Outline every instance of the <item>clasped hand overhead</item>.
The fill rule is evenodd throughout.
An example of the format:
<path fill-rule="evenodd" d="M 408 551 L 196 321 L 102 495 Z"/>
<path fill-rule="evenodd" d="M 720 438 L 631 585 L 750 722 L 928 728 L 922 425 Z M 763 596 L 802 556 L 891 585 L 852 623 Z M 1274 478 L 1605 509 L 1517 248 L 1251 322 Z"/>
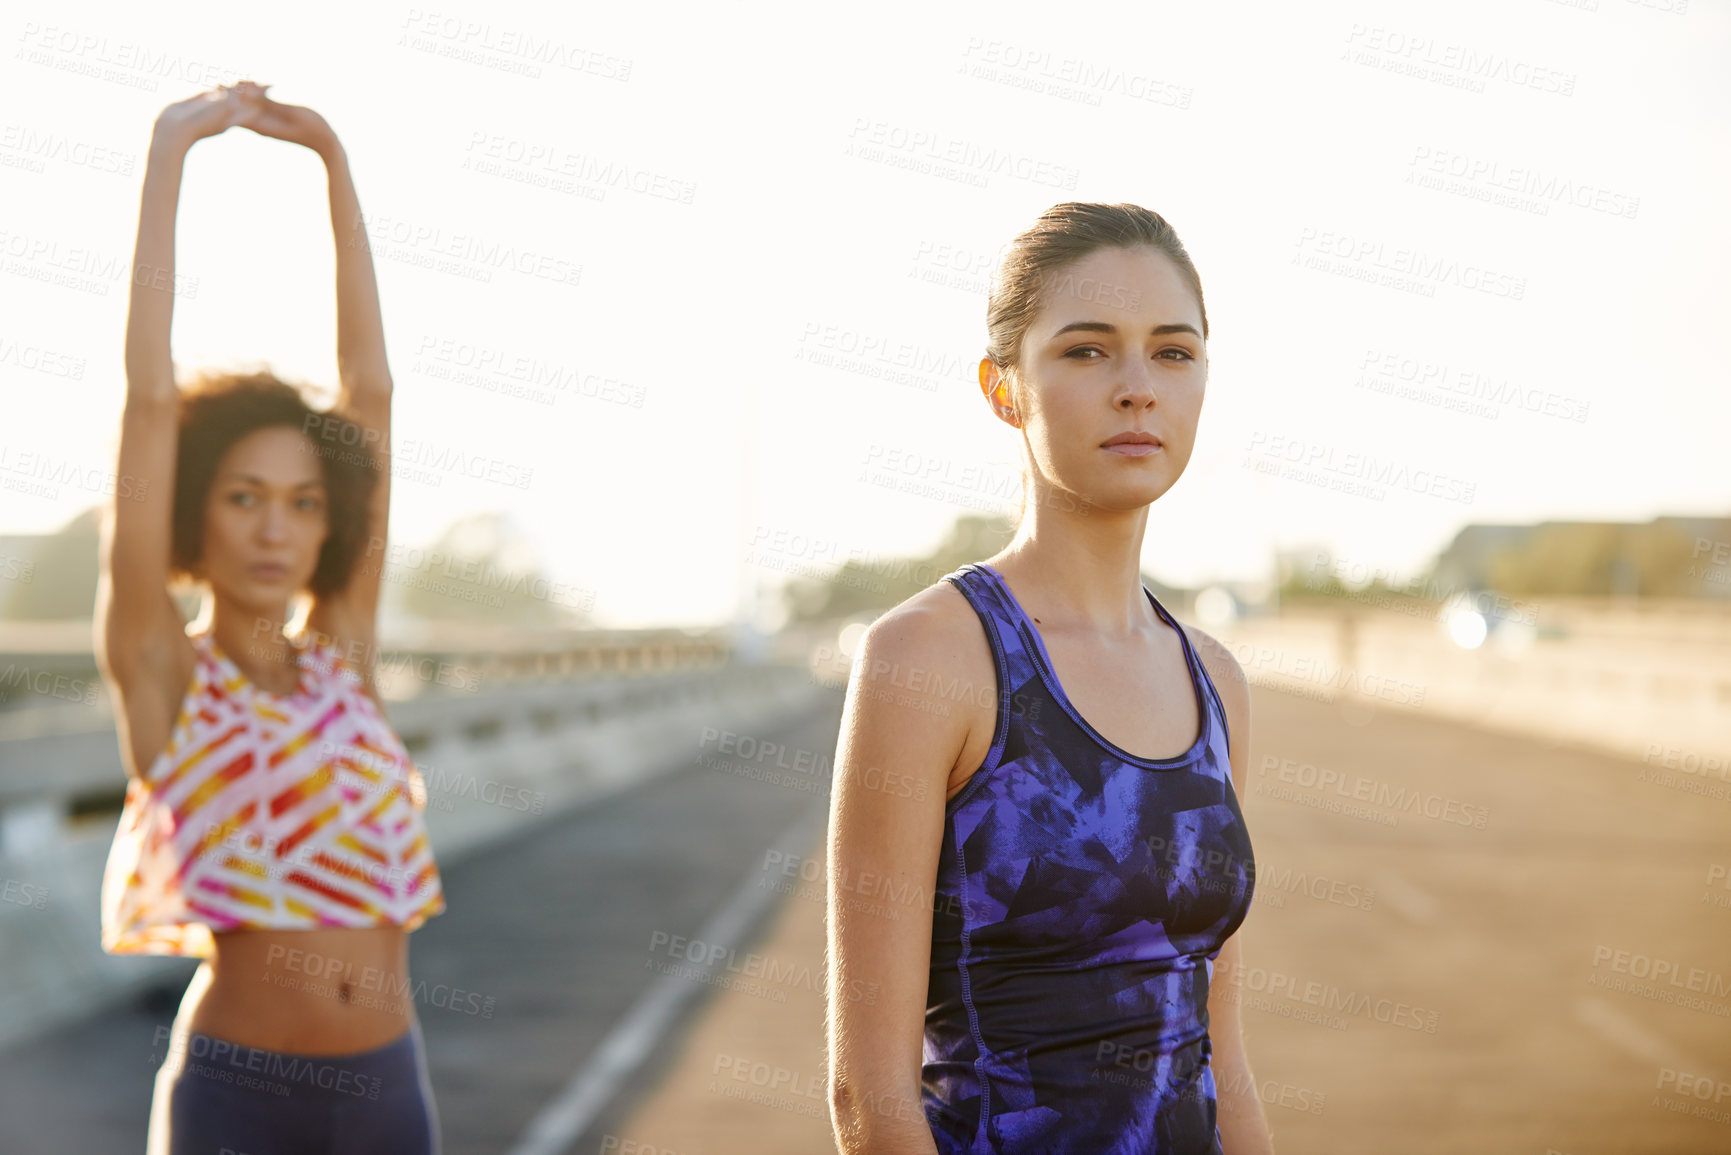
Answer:
<path fill-rule="evenodd" d="M 261 135 L 279 139 L 318 151 L 335 141 L 335 134 L 326 120 L 317 112 L 304 106 L 282 103 L 270 98 L 267 93 L 269 86 L 243 79 L 232 86 L 223 85 L 167 106 L 157 117 L 157 131 L 176 134 L 188 143 L 219 134 L 234 126 L 245 127 Z"/>

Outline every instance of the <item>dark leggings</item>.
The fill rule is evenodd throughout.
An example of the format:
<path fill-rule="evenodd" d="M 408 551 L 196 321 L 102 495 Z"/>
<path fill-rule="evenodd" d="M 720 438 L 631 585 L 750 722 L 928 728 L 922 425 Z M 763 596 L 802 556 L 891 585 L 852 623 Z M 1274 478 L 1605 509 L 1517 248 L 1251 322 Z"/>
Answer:
<path fill-rule="evenodd" d="M 157 1073 L 147 1155 L 429 1155 L 440 1155 L 438 1115 L 428 1076 L 419 1020 L 402 1035 L 377 1049 L 349 1054 L 311 1055 L 272 1051 L 190 1031 L 184 1048 L 174 1049 Z"/>

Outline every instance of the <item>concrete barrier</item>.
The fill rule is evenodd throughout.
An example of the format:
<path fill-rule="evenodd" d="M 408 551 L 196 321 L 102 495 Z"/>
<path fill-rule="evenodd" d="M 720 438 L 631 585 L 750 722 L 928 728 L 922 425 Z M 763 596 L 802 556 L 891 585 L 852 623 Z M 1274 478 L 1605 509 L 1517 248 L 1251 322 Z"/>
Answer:
<path fill-rule="evenodd" d="M 1502 629 L 1474 649 L 1453 643 L 1434 615 L 1373 606 L 1291 609 L 1277 617 L 1250 618 L 1210 631 L 1237 656 L 1252 684 L 1328 701 L 1351 701 L 1362 707 L 1419 711 L 1499 731 L 1582 745 L 1731 784 L 1731 612 L 1720 606 L 1642 604 L 1631 608 L 1572 603 L 1535 605 L 1536 629 Z"/>
<path fill-rule="evenodd" d="M 797 667 L 736 664 L 617 677 L 521 682 L 486 692 L 428 696 L 386 707 L 428 785 L 427 830 L 442 870 L 475 852 L 603 797 L 689 763 L 705 726 L 772 732 L 778 725 L 829 703 L 829 696 Z M 84 709 L 80 730 L 77 715 L 12 724 L 10 736 L 0 740 L 0 976 L 0 1049 L 10 1048 L 156 985 L 185 985 L 198 961 L 168 956 L 109 956 L 99 946 L 99 900 L 102 875 L 118 819 L 117 809 L 79 818 L 70 801 L 82 793 L 125 789 L 116 731 Z"/>

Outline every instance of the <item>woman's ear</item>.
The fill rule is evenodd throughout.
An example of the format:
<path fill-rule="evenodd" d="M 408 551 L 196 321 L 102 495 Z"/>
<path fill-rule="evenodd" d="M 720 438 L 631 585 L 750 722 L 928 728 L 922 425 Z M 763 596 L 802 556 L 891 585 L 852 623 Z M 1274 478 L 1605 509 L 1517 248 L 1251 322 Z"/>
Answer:
<path fill-rule="evenodd" d="M 1020 427 L 1020 419 L 1009 380 L 989 357 L 984 357 L 977 368 L 982 391 L 995 413 L 1003 420 L 1012 425 Z"/>

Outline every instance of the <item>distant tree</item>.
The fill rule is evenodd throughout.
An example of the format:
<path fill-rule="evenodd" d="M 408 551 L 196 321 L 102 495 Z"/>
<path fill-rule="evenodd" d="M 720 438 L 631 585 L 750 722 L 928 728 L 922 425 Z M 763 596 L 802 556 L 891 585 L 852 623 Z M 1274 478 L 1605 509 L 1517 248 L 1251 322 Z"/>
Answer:
<path fill-rule="evenodd" d="M 392 546 L 385 570 L 384 598 L 400 611 L 420 618 L 518 626 L 578 626 L 590 618 L 584 591 L 546 580 L 532 536 L 518 530 L 507 514 L 474 514 L 456 521 L 428 548 Z"/>
<path fill-rule="evenodd" d="M 1523 544 L 1490 558 L 1488 573 L 1492 587 L 1517 596 L 1602 595 L 1613 592 L 1614 562 L 1622 548 L 1621 527 L 1610 523 L 1547 523 L 1536 528 Z"/>
<path fill-rule="evenodd" d="M 967 562 L 980 560 L 998 551 L 1014 537 L 1014 525 L 1003 516 L 967 514 L 959 516 L 940 545 L 925 557 L 855 558 L 844 563 L 834 575 L 824 578 L 794 577 L 781 593 L 791 621 L 823 620 L 888 609 L 930 585 Z"/>
<path fill-rule="evenodd" d="M 1696 541 L 1674 525 L 1633 527 L 1642 531 L 1632 536 L 1627 552 L 1639 581 L 1639 593 L 1646 596 L 1671 597 L 1701 596 L 1703 583 L 1696 565 Z"/>
<path fill-rule="evenodd" d="M 103 506 L 92 506 L 52 533 L 35 538 L 26 571 L 30 579 L 0 582 L 0 620 L 92 620 L 99 573 L 100 526 Z"/>

